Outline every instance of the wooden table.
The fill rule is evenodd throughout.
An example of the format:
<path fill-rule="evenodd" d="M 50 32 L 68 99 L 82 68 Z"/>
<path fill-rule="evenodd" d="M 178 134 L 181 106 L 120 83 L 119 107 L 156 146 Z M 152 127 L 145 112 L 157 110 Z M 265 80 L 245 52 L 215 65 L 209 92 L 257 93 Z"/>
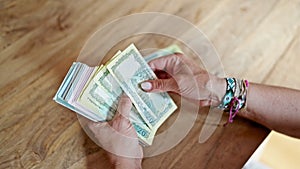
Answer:
<path fill-rule="evenodd" d="M 143 1 L 105 1 L 87 0 L 83 1 L 51 0 L 1 0 L 0 5 L 0 78 L 0 125 L 0 168 L 111 168 L 105 151 L 92 142 L 79 125 L 76 115 L 71 111 L 55 103 L 52 99 L 72 62 L 76 59 L 85 42 L 91 34 L 111 21 L 122 16 L 139 12 L 163 12 L 173 14 L 186 19 L 202 30 L 214 44 L 220 55 L 226 74 L 234 77 L 245 78 L 255 82 L 285 86 L 300 89 L 300 70 L 299 66 L 300 42 L 300 1 L 272 0 L 265 1 L 257 0 L 203 0 L 169 1 L 165 0 Z M 203 144 L 198 143 L 199 134 L 205 118 L 205 113 L 202 113 L 187 136 L 174 148 L 157 156 L 143 159 L 143 168 L 241 168 L 246 161 L 269 132 L 266 128 L 245 119 L 237 118 L 233 124 L 226 127 L 218 126 L 215 132 L 209 140 Z M 167 45 L 161 41 L 147 41 L 159 47 Z M 221 123 L 225 121 L 228 116 L 224 115 Z M 205 109 L 199 111 L 205 112 Z"/>

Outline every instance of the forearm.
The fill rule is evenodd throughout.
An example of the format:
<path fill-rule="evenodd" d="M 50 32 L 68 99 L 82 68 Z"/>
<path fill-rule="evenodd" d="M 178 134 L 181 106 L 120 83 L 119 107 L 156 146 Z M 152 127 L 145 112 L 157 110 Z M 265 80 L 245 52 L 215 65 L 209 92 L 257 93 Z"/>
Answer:
<path fill-rule="evenodd" d="M 247 103 L 247 111 L 243 111 L 239 112 L 239 115 L 264 125 L 269 128 L 286 134 L 292 136 L 300 138 L 300 91 L 280 87 L 276 87 L 257 84 L 251 83 L 248 90 Z"/>
<path fill-rule="evenodd" d="M 142 169 L 141 165 L 136 165 L 138 164 L 134 165 L 136 164 L 119 164 L 121 165 L 117 165 L 116 164 L 115 169 Z"/>
<path fill-rule="evenodd" d="M 113 164 L 115 169 L 142 169 L 141 163 L 142 165 L 142 159 L 131 158 L 127 158 L 123 157 L 114 156 L 112 161 Z M 118 158 L 115 158 L 116 157 Z"/>

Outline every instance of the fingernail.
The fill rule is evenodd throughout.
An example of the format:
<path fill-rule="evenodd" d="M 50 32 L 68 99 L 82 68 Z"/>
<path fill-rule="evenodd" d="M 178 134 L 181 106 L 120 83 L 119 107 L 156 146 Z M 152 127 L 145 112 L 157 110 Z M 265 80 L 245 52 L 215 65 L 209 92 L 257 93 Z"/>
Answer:
<path fill-rule="evenodd" d="M 152 89 L 152 84 L 149 82 L 145 82 L 141 83 L 141 88 L 144 90 L 148 91 Z"/>

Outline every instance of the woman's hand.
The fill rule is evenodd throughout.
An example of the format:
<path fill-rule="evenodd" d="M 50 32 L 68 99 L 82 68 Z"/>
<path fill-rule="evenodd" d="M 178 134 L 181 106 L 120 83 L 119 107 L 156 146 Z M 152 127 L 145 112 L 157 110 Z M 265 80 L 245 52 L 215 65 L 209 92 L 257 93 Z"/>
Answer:
<path fill-rule="evenodd" d="M 208 72 L 202 69 L 197 65 L 190 59 L 179 53 L 174 54 L 155 59 L 149 62 L 149 65 L 157 75 L 159 79 L 155 80 L 149 80 L 141 83 L 141 88 L 148 92 L 168 92 L 166 91 L 174 92 L 181 95 L 186 98 L 194 100 L 199 101 L 201 106 L 218 105 L 221 101 L 225 93 L 226 85 L 225 80 L 209 74 Z"/>
<path fill-rule="evenodd" d="M 119 102 L 118 109 L 117 113 L 112 121 L 108 122 L 100 122 L 96 123 L 85 119 L 85 124 L 94 136 L 96 143 L 107 151 L 112 164 L 117 168 L 128 169 L 132 169 L 141 168 L 141 164 L 143 156 L 143 152 L 142 148 L 139 143 L 135 130 L 128 119 L 132 104 L 129 98 L 122 96 Z M 81 121 L 82 124 L 82 118 Z"/>

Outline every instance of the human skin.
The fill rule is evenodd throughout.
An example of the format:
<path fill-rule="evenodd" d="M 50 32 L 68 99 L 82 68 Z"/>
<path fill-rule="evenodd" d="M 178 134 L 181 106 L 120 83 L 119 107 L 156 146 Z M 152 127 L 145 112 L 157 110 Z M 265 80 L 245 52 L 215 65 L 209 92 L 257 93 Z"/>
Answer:
<path fill-rule="evenodd" d="M 147 81 L 140 85 L 145 87 L 144 90 L 148 92 L 174 92 L 182 96 L 199 102 L 203 106 L 216 106 L 220 104 L 226 91 L 226 82 L 224 78 L 220 78 L 210 74 L 202 69 L 182 54 L 178 53 L 153 60 L 149 64 L 154 71 L 159 72 L 158 75 L 164 77 L 159 79 Z M 271 129 L 285 134 L 294 137 L 300 138 L 300 91 L 282 87 L 271 86 L 260 84 L 250 83 L 247 95 L 247 103 L 246 110 L 241 110 L 238 115 L 261 124 Z M 194 93 L 200 93 L 197 95 Z"/>
<path fill-rule="evenodd" d="M 221 102 L 226 91 L 226 80 L 210 74 L 194 63 L 182 54 L 177 53 L 159 58 L 149 62 L 149 65 L 157 75 L 159 79 L 146 81 L 140 84 L 141 88 L 146 92 L 173 92 L 193 101 L 201 106 L 218 106 Z M 269 86 L 260 84 L 250 83 L 247 94 L 246 110 L 241 110 L 238 115 L 261 124 L 269 128 L 294 137 L 300 138 L 300 91 L 281 87 Z M 95 135 L 97 139 L 108 144 L 107 146 L 122 152 L 131 152 L 131 154 L 137 154 L 139 158 L 126 157 L 109 153 L 109 156 L 116 169 L 137 169 L 141 168 L 142 156 L 142 151 L 140 146 L 137 141 L 137 137 L 133 128 L 128 119 L 129 111 L 131 107 L 130 99 L 126 99 L 122 98 L 119 104 L 118 112 L 120 112 L 114 120 L 109 125 L 117 132 L 133 138 L 132 146 L 117 146 L 123 144 L 122 138 L 106 137 L 109 134 L 102 134 L 106 129 L 102 127 L 104 124 L 90 122 L 88 125 Z M 105 131 L 109 133 L 113 131 Z"/>
<path fill-rule="evenodd" d="M 89 134 L 97 144 L 107 151 L 110 161 L 114 168 L 119 169 L 142 169 L 141 164 L 143 156 L 143 152 L 142 148 L 139 144 L 138 138 L 134 128 L 129 120 L 129 115 L 132 104 L 129 98 L 123 95 L 119 101 L 117 112 L 114 118 L 109 122 L 94 122 L 87 119 L 83 117 L 79 118 L 81 125 L 88 128 L 87 132 L 92 132 Z"/>

